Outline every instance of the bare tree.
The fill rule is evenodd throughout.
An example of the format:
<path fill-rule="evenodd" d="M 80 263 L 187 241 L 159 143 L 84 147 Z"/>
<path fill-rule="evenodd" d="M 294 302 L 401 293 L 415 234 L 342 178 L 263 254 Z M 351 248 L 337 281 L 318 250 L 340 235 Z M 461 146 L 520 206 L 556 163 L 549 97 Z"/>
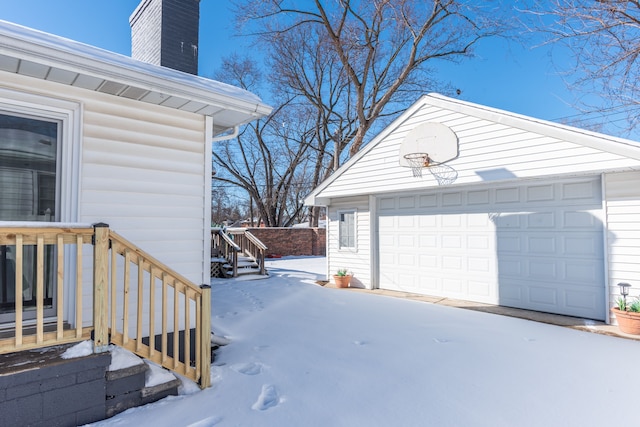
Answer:
<path fill-rule="evenodd" d="M 215 143 L 213 149 L 213 160 L 217 172 L 213 180 L 228 186 L 234 186 L 242 192 L 246 192 L 250 199 L 250 211 L 258 212 L 258 222 L 263 221 L 266 226 L 288 226 L 299 219 L 303 208 L 300 194 L 309 192 L 311 186 L 307 177 L 307 171 L 313 167 L 314 159 L 309 154 L 313 142 L 316 138 L 313 113 L 308 104 L 295 103 L 295 97 L 288 97 L 284 94 L 278 94 L 280 103 L 270 116 L 247 125 L 238 137 L 232 140 Z M 233 55 L 223 61 L 222 69 L 217 73 L 216 78 L 255 91 L 259 90 L 261 73 L 255 61 Z"/>
<path fill-rule="evenodd" d="M 458 60 L 470 55 L 471 49 L 480 39 L 500 33 L 505 25 L 499 22 L 500 9 L 496 2 L 449 0 L 346 0 L 297 2 L 293 0 L 239 0 L 235 3 L 239 26 L 246 28 L 271 52 L 272 69 L 279 70 L 280 84 L 303 96 L 319 110 L 319 127 L 324 127 L 325 143 L 333 145 L 334 167 L 338 165 L 343 150 L 348 146 L 349 156 L 354 155 L 364 144 L 366 135 L 379 118 L 395 115 L 420 93 L 443 88 L 442 84 L 434 80 L 428 66 L 439 60 Z"/>
<path fill-rule="evenodd" d="M 547 36 L 546 43 L 559 45 L 567 48 L 572 55 L 572 63 L 568 64 L 565 57 L 559 67 L 570 87 L 581 92 L 581 110 L 589 112 L 599 112 L 605 120 L 614 111 L 623 111 L 627 113 L 626 122 L 628 131 L 638 127 L 638 113 L 640 109 L 640 0 L 555 0 L 543 1 L 534 0 L 522 9 L 529 13 L 525 19 L 527 23 L 536 33 L 541 32 Z M 598 104 L 594 105 L 591 95 L 596 95 Z M 532 16 L 536 18 L 532 21 L 528 20 Z M 605 100 L 604 106 L 598 102 Z"/>

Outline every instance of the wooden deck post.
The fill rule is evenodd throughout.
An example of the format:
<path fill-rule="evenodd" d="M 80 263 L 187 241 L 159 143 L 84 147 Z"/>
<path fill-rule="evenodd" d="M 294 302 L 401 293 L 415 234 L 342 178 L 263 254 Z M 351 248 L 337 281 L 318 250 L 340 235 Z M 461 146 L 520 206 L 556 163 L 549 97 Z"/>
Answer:
<path fill-rule="evenodd" d="M 211 367 L 211 286 L 205 284 L 200 286 L 202 291 L 201 299 L 202 303 L 201 310 L 201 337 L 200 341 L 201 345 L 201 369 L 200 388 L 203 389 L 210 387 L 211 383 L 210 377 Z"/>
<path fill-rule="evenodd" d="M 99 223 L 94 225 L 94 263 L 93 296 L 94 353 L 99 353 L 107 351 L 109 342 L 108 331 L 108 282 L 109 260 L 109 224 Z"/>

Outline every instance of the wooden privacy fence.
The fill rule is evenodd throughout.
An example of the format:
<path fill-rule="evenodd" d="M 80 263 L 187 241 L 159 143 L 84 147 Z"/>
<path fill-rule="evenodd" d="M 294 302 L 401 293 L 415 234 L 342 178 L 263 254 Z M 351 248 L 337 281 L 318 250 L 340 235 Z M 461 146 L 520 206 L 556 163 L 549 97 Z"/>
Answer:
<path fill-rule="evenodd" d="M 35 319 L 24 320 L 25 311 L 21 298 L 14 298 L 15 324 L 13 336 L 7 337 L 0 335 L 0 354 L 84 340 L 93 336 L 95 352 L 106 351 L 109 342 L 118 345 L 199 383 L 202 388 L 210 386 L 211 314 L 210 286 L 197 286 L 102 224 L 97 224 L 92 227 L 0 227 L 0 244 L 15 247 L 15 295 L 22 296 L 24 268 L 29 268 L 23 257 L 23 248 L 33 246 L 36 254 L 36 296 Z M 46 265 L 55 265 L 55 297 L 52 304 L 55 308 L 55 315 L 51 318 L 46 315 L 44 294 Z M 83 278 L 89 269 L 92 275 L 92 286 L 83 286 Z M 45 250 L 54 255 L 55 262 L 45 262 Z M 89 314 L 84 314 L 83 304 L 92 305 Z M 93 245 L 92 256 L 85 248 L 89 245 Z M 64 271 L 67 266 L 73 266 L 72 271 Z M 90 288 L 90 299 L 85 295 Z"/>

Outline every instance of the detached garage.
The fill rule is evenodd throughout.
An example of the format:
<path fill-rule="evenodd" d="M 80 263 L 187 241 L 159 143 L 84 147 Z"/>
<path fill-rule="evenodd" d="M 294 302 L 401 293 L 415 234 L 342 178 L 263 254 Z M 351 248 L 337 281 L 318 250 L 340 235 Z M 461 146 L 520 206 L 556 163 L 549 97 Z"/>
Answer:
<path fill-rule="evenodd" d="M 307 197 L 306 204 L 328 206 L 327 254 L 329 274 L 346 267 L 353 272 L 352 286 L 386 289 L 487 303 L 608 321 L 609 308 L 617 294 L 619 281 L 631 282 L 636 296 L 640 289 L 640 208 L 640 157 L 638 143 L 484 107 L 432 94 L 422 98 Z"/>

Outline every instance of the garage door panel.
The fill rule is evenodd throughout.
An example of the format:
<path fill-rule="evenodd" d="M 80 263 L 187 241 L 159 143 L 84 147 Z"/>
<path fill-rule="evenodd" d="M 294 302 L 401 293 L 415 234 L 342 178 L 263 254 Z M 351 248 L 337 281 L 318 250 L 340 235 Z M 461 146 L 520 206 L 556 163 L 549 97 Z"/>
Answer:
<path fill-rule="evenodd" d="M 537 213 L 526 214 L 526 227 L 530 229 L 555 229 L 556 225 L 555 212 L 537 212 Z"/>
<path fill-rule="evenodd" d="M 450 228 L 459 229 L 462 225 L 462 219 L 461 215 L 456 214 L 454 215 L 443 215 L 441 218 L 441 227 L 446 228 Z"/>
<path fill-rule="evenodd" d="M 469 281 L 469 289 L 468 287 L 469 294 L 474 295 L 477 297 L 489 297 L 491 294 L 491 290 L 492 284 L 488 282 L 476 281 Z"/>
<path fill-rule="evenodd" d="M 420 195 L 418 198 L 418 206 L 421 208 L 433 208 L 438 206 L 438 198 L 436 194 L 430 194 L 428 195 Z"/>
<path fill-rule="evenodd" d="M 426 235 L 422 234 L 418 235 L 419 243 L 420 248 L 437 248 L 438 246 L 438 240 L 437 235 L 433 234 Z"/>
<path fill-rule="evenodd" d="M 415 216 L 411 215 L 404 215 L 402 216 L 398 216 L 397 219 L 397 227 L 400 228 L 409 228 L 414 229 L 416 226 L 416 220 Z"/>
<path fill-rule="evenodd" d="M 582 229 L 591 230 L 600 222 L 599 218 L 595 216 L 592 212 L 586 211 L 564 211 L 562 217 L 562 227 L 568 229 Z"/>
<path fill-rule="evenodd" d="M 456 192 L 452 193 L 443 193 L 442 196 L 442 206 L 453 207 L 458 206 L 462 206 L 462 201 L 463 197 L 461 192 Z"/>
<path fill-rule="evenodd" d="M 552 259 L 546 260 L 539 259 L 537 260 L 529 260 L 528 264 L 529 276 L 535 279 L 542 279 L 544 280 L 557 278 L 558 274 L 557 261 Z"/>
<path fill-rule="evenodd" d="M 380 266 L 379 284 L 381 288 L 400 290 L 550 312 L 599 319 L 605 319 L 604 293 L 604 265 L 600 181 L 596 178 L 495 188 L 456 190 L 446 189 L 409 197 L 383 197 L 378 203 L 380 242 L 379 252 Z M 407 233 L 408 228 L 398 226 L 402 222 L 409 224 L 409 218 L 415 226 Z"/>
<path fill-rule="evenodd" d="M 442 235 L 441 240 L 442 248 L 446 250 L 447 249 L 462 249 L 463 235 Z"/>
<path fill-rule="evenodd" d="M 463 295 L 463 283 L 461 279 L 447 278 L 442 280 L 442 287 L 445 292 L 455 295 Z"/>
<path fill-rule="evenodd" d="M 531 285 L 527 288 L 528 294 L 528 300 L 531 305 L 541 307 L 545 307 L 543 311 L 550 311 L 554 309 L 558 304 L 558 290 L 555 288 L 538 286 L 536 285 Z"/>
<path fill-rule="evenodd" d="M 511 188 L 500 188 L 495 190 L 495 200 L 497 205 L 503 204 L 507 204 L 518 203 L 522 201 L 521 191 L 521 187 L 513 187 Z"/>
<path fill-rule="evenodd" d="M 587 235 L 583 234 L 579 235 L 570 235 L 564 236 L 563 242 L 564 256 L 597 256 L 602 250 L 602 238 L 600 233 L 592 233 Z"/>
<path fill-rule="evenodd" d="M 522 237 L 516 235 L 508 236 L 502 235 L 497 237 L 497 250 L 498 254 L 507 254 L 520 253 L 522 250 Z"/>
<path fill-rule="evenodd" d="M 441 290 L 440 279 L 432 276 L 423 275 L 420 277 L 418 290 L 429 291 L 433 294 L 438 294 Z"/>
<path fill-rule="evenodd" d="M 593 287 L 601 287 L 601 282 L 597 278 L 602 277 L 604 273 L 601 264 L 595 264 L 590 261 L 571 260 L 569 261 L 565 261 L 565 273 L 564 280 L 575 282 L 584 286 Z"/>
<path fill-rule="evenodd" d="M 474 206 L 481 205 L 488 205 L 490 202 L 490 190 L 480 190 L 478 191 L 469 191 L 467 194 L 467 203 Z"/>
<path fill-rule="evenodd" d="M 568 183 L 564 183 L 560 185 L 562 197 L 565 200 L 586 200 L 601 199 L 601 187 L 599 181 L 593 180 L 588 181 Z"/>
<path fill-rule="evenodd" d="M 452 274 L 458 274 L 462 270 L 463 264 L 463 259 L 461 256 L 443 255 L 442 258 L 442 268 L 446 270 L 454 270 Z"/>
<path fill-rule="evenodd" d="M 591 290 L 587 291 L 581 285 L 568 285 L 560 287 L 554 286 L 541 286 L 539 282 L 525 281 L 518 281 L 518 283 L 500 283 L 500 305 L 520 307 L 524 304 L 528 309 L 574 316 L 578 317 L 597 318 L 604 315 L 604 296 Z"/>
<path fill-rule="evenodd" d="M 586 292 L 578 290 L 572 290 L 566 292 L 566 308 L 573 310 L 577 314 L 581 312 L 597 310 L 599 304 L 604 303 L 595 296 L 593 292 Z"/>
<path fill-rule="evenodd" d="M 548 254 L 557 254 L 557 236 L 551 235 L 541 235 L 535 234 L 530 236 L 526 236 L 526 252 L 531 255 Z"/>
<path fill-rule="evenodd" d="M 534 202 L 553 201 L 555 197 L 554 188 L 553 184 L 549 184 L 547 185 L 532 185 L 525 188 L 526 202 Z"/>

